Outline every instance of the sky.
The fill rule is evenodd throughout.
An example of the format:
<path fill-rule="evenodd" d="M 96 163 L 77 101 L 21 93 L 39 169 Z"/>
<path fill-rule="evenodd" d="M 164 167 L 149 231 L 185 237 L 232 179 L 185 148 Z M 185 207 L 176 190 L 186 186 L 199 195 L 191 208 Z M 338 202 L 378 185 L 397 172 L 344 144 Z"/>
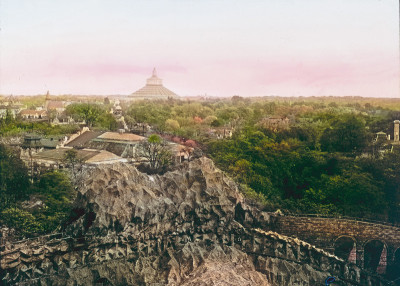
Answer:
<path fill-rule="evenodd" d="M 0 94 L 29 95 L 44 94 L 49 90 L 50 94 L 109 95 L 129 95 L 143 86 L 155 67 L 165 86 L 181 96 L 205 95 L 210 96 L 341 96 L 400 97 L 399 69 L 399 0 L 198 0 L 63 0 L 0 0 Z"/>

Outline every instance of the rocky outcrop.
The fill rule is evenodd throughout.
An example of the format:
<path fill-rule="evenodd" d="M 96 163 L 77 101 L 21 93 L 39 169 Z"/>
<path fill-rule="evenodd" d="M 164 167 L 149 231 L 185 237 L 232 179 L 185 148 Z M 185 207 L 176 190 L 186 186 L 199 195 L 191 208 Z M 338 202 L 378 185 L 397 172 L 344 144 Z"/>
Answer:
<path fill-rule="evenodd" d="M 73 213 L 65 228 L 66 235 L 5 246 L 1 250 L 1 270 L 0 277 L 3 284 L 11 285 L 192 285 L 322 285 L 328 276 L 337 276 L 338 285 L 385 285 L 384 280 L 336 257 L 299 240 L 286 237 L 270 231 L 275 223 L 274 215 L 263 212 L 246 204 L 233 181 L 215 167 L 211 160 L 202 158 L 192 162 L 183 164 L 176 170 L 160 176 L 156 175 L 151 176 L 141 173 L 133 166 L 121 163 L 101 166 L 88 170 L 81 184 Z"/>

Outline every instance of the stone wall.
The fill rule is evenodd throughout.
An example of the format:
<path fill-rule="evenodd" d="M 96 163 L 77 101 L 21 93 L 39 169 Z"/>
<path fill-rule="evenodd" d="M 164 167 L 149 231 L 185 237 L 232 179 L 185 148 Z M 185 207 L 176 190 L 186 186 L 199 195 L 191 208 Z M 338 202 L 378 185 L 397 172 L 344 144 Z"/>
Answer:
<path fill-rule="evenodd" d="M 17 249 L 6 249 L 0 253 L 1 257 L 0 276 L 4 285 L 46 285 L 51 281 L 52 285 L 93 285 L 99 281 L 107 281 L 114 283 L 129 283 L 129 285 L 150 285 L 155 282 L 164 285 L 182 285 L 185 276 L 181 274 L 173 279 L 167 275 L 177 270 L 182 271 L 183 266 L 190 268 L 185 263 L 184 250 L 190 248 L 197 248 L 203 255 L 213 253 L 220 258 L 224 254 L 233 253 L 237 250 L 248 255 L 254 264 L 254 270 L 263 274 L 270 285 L 322 285 L 325 278 L 329 276 L 337 277 L 338 285 L 389 285 L 385 280 L 376 275 L 363 270 L 354 264 L 350 264 L 309 244 L 271 232 L 267 232 L 257 229 L 246 230 L 237 223 L 229 232 L 220 235 L 211 232 L 199 234 L 188 231 L 160 237 L 143 235 L 136 237 L 122 235 L 98 238 L 94 236 L 75 238 L 68 237 L 59 239 L 55 238 L 42 244 L 37 241 L 25 245 L 21 243 Z M 170 261 L 178 261 L 176 268 Z M 152 260 L 152 266 L 145 265 Z M 211 259 L 205 256 L 205 261 Z M 240 255 L 236 254 L 234 260 Z M 111 272 L 110 267 L 115 269 Z"/>
<path fill-rule="evenodd" d="M 348 219 L 332 218 L 326 218 L 306 216 L 278 216 L 273 230 L 281 234 L 298 238 L 330 252 L 334 253 L 337 246 L 336 242 L 341 238 L 346 237 L 353 239 L 355 243 L 354 247 L 356 256 L 355 259 L 358 266 L 365 267 L 365 248 L 369 243 L 377 241 L 383 243 L 383 248 L 379 264 L 376 271 L 384 274 L 395 270 L 390 270 L 393 265 L 399 263 L 400 261 L 396 261 L 395 256 L 396 251 L 400 251 L 400 228 L 395 226 Z"/>

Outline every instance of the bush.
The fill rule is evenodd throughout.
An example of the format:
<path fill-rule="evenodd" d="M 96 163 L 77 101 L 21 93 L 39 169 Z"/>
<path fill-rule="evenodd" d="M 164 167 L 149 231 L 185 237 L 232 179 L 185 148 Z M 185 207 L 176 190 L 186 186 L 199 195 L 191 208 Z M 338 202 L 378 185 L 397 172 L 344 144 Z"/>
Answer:
<path fill-rule="evenodd" d="M 22 210 L 18 208 L 9 208 L 1 212 L 0 220 L 6 225 L 19 231 L 24 235 L 30 236 L 34 234 L 41 233 L 43 232 L 44 228 L 36 219 L 32 214 L 26 211 Z"/>

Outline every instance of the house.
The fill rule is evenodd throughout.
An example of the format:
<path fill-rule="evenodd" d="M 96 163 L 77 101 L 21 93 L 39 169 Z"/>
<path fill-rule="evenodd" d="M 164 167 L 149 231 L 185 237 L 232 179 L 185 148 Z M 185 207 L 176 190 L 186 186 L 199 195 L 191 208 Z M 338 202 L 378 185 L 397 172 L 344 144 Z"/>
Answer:
<path fill-rule="evenodd" d="M 127 143 L 136 143 L 146 139 L 145 137 L 130 133 L 118 132 L 106 132 L 96 137 L 98 138 L 93 139 L 93 141 L 107 142 L 122 143 L 120 142 Z"/>
<path fill-rule="evenodd" d="M 89 141 L 95 138 L 104 133 L 103 131 L 92 131 L 87 127 L 83 127 L 83 129 L 75 134 L 71 135 L 69 139 L 65 142 L 65 146 L 67 147 L 71 147 L 79 149 L 82 149 L 89 144 Z"/>
<path fill-rule="evenodd" d="M 105 150 L 123 158 L 136 158 L 136 149 L 139 143 L 147 139 L 148 138 L 136 134 L 126 133 L 122 130 L 119 132 L 99 132 L 91 131 L 87 128 L 74 135 L 65 143 L 65 147 L 80 149 Z M 168 147 L 174 156 L 177 162 L 181 162 L 189 159 L 194 149 L 194 148 L 172 142 L 168 142 Z"/>
<path fill-rule="evenodd" d="M 234 130 L 234 128 L 224 127 L 219 127 L 217 128 L 209 129 L 208 134 L 210 137 L 218 139 L 231 138 L 233 134 Z"/>
<path fill-rule="evenodd" d="M 11 95 L 10 97 L 0 103 L 0 118 L 5 118 L 7 114 L 8 111 L 14 119 L 15 118 L 22 110 L 26 109 L 26 105 L 16 101 Z"/>
<path fill-rule="evenodd" d="M 269 129 L 275 132 L 279 131 L 280 130 L 288 129 L 289 127 L 289 123 L 290 121 L 288 117 L 275 116 L 271 116 L 261 120 L 258 124 L 259 125 L 264 128 Z"/>
<path fill-rule="evenodd" d="M 29 170 L 30 175 L 39 174 L 43 171 L 43 168 L 39 168 L 39 164 L 32 158 L 37 154 L 51 150 L 55 150 L 63 146 L 64 141 L 66 140 L 66 136 L 52 136 L 44 138 L 36 134 L 28 134 L 24 136 L 24 139 L 21 145 L 20 159 L 29 167 L 28 172 Z"/>
<path fill-rule="evenodd" d="M 23 119 L 28 120 L 34 121 L 37 120 L 47 120 L 48 116 L 47 115 L 47 111 L 45 110 L 38 110 L 26 109 L 21 111 L 20 112 L 19 114 Z"/>
<path fill-rule="evenodd" d="M 132 158 L 135 156 L 135 152 L 137 145 L 142 141 L 147 139 L 145 137 L 130 133 L 125 133 L 121 129 L 120 132 L 106 132 L 91 140 L 89 145 L 93 148 L 107 150 L 125 158 Z"/>
<path fill-rule="evenodd" d="M 125 133 L 124 130 L 120 130 L 120 132 L 97 132 L 86 129 L 83 131 L 79 132 L 79 134 L 71 136 L 74 138 L 66 142 L 65 146 L 68 147 L 81 148 L 79 149 L 85 148 L 101 150 L 106 150 L 115 154 L 119 156 L 132 158 L 135 152 L 135 146 L 141 141 L 146 139 L 145 137 L 130 133 Z"/>
<path fill-rule="evenodd" d="M 169 147 L 172 154 L 173 155 L 176 162 L 180 163 L 186 160 L 189 160 L 194 150 L 194 148 L 187 146 L 179 144 L 173 143 L 169 143 L 168 146 Z"/>
<path fill-rule="evenodd" d="M 57 113 L 57 114 L 51 122 L 54 125 L 72 124 L 74 124 L 76 123 L 74 119 L 70 116 L 68 116 L 64 113 L 66 112 L 61 112 L 63 113 Z"/>
<path fill-rule="evenodd" d="M 49 111 L 54 110 L 58 113 L 61 113 L 65 111 L 64 101 L 57 101 L 51 100 L 53 101 L 48 101 L 46 105 L 46 109 Z"/>
<path fill-rule="evenodd" d="M 41 170 L 46 169 L 61 169 L 67 167 L 67 163 L 64 158 L 66 157 L 66 152 L 73 148 L 57 148 L 59 149 L 48 150 L 36 153 L 32 155 L 32 160 L 35 165 Z M 126 162 L 126 160 L 110 152 L 104 150 L 82 149 L 75 149 L 77 153 L 77 159 L 83 164 L 93 165 L 114 163 L 117 162 Z"/>
<path fill-rule="evenodd" d="M 20 148 L 22 148 L 20 156 L 23 161 L 27 161 L 31 160 L 32 155 L 46 150 L 55 149 L 62 147 L 66 139 L 66 136 L 56 136 L 42 137 L 36 134 L 28 134 L 24 136 L 24 138 Z"/>
<path fill-rule="evenodd" d="M 45 99 L 45 108 L 49 113 L 51 112 L 55 112 L 57 115 L 61 114 L 65 111 L 65 107 L 71 103 L 69 102 L 58 100 L 51 99 L 49 92 L 50 91 L 47 91 Z"/>

